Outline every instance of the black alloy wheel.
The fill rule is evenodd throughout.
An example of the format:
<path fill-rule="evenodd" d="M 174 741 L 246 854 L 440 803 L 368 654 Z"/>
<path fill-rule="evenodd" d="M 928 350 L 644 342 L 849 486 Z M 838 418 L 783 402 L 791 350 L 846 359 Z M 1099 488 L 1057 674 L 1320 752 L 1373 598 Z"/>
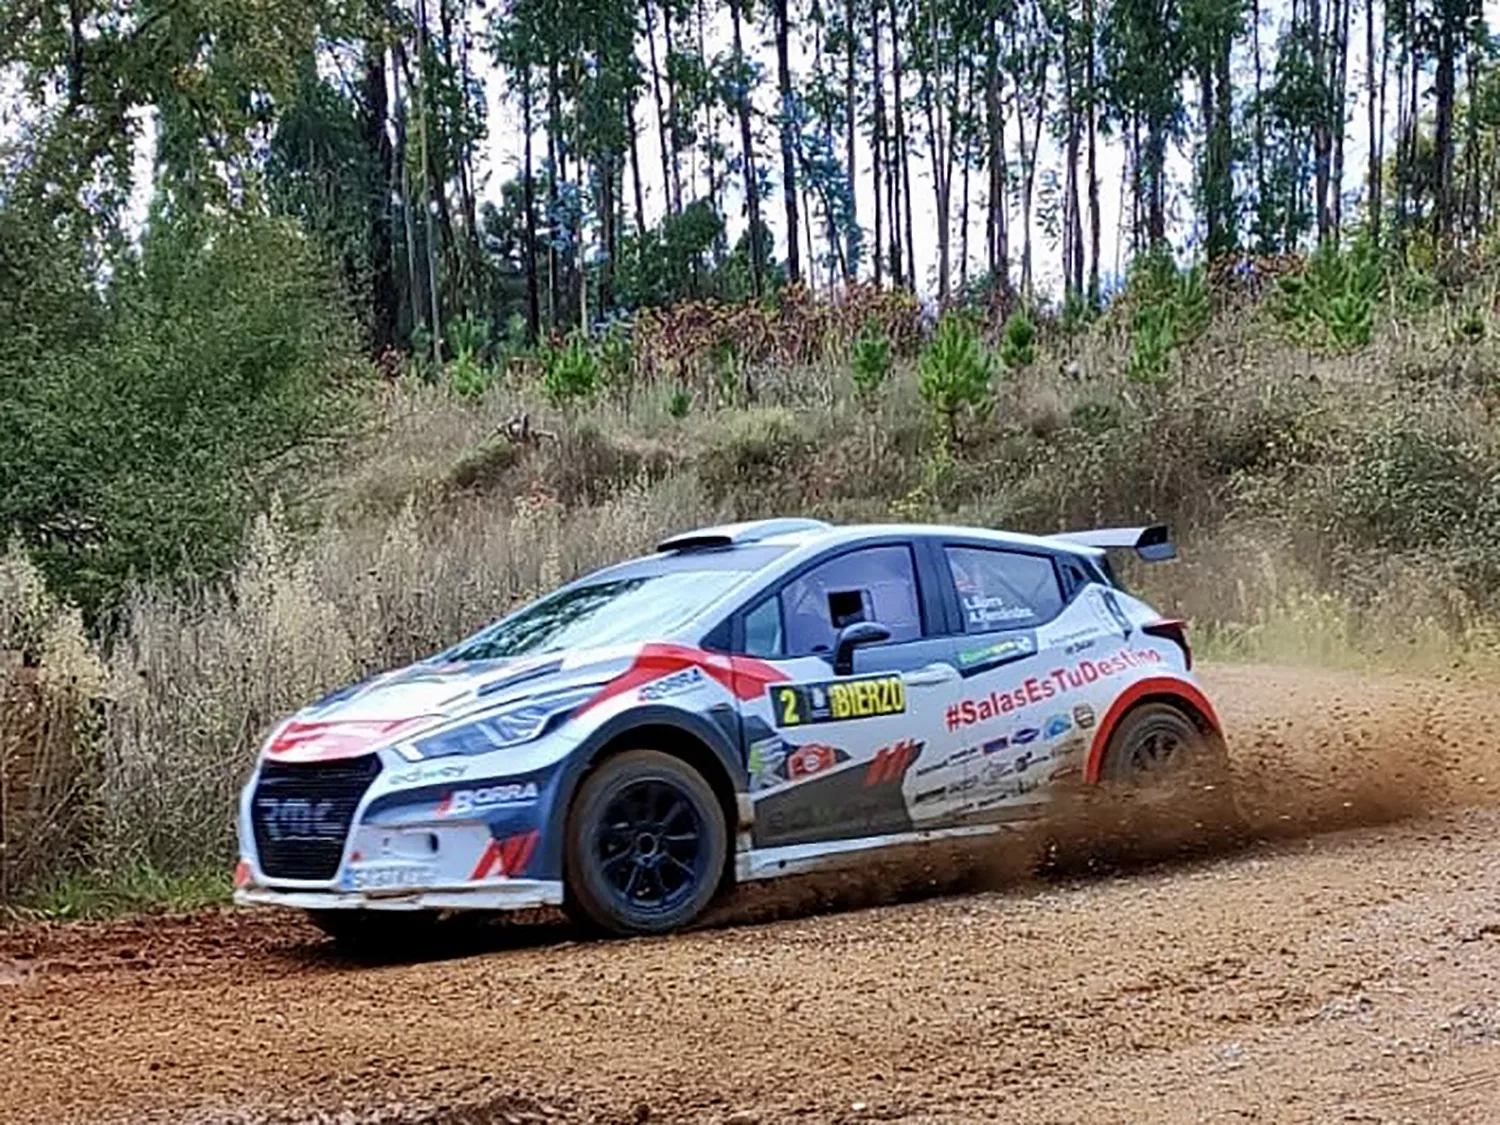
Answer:
<path fill-rule="evenodd" d="M 611 757 L 584 780 L 569 818 L 566 859 L 567 893 L 575 913 L 593 925 L 618 934 L 662 933 L 683 926 L 698 916 L 712 898 L 723 876 L 727 845 L 726 821 L 715 794 L 698 772 L 677 758 L 652 750 L 634 750 Z"/>

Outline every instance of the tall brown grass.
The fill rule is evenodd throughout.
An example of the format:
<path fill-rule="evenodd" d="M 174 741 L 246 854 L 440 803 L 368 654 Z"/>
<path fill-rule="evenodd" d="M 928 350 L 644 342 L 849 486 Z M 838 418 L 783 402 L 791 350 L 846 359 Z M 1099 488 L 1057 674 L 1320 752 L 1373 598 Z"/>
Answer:
<path fill-rule="evenodd" d="M 0 567 L 0 649 L 27 650 L 76 715 L 96 716 L 80 728 L 89 785 L 66 799 L 88 809 L 85 849 L 67 859 L 109 870 L 145 861 L 169 871 L 232 861 L 233 801 L 265 730 L 279 717 L 331 688 L 434 652 L 528 598 L 588 569 L 645 550 L 669 532 L 729 518 L 798 513 L 844 520 L 908 518 L 1043 531 L 1167 518 L 1184 541 L 1184 561 L 1169 568 L 1127 568 L 1127 580 L 1164 609 L 1192 616 L 1204 652 L 1225 658 L 1410 665 L 1493 658 L 1496 604 L 1483 596 L 1491 556 L 1456 535 L 1483 533 L 1483 522 L 1452 529 L 1422 517 L 1435 503 L 1487 512 L 1500 463 L 1487 412 L 1497 350 L 1487 341 L 1445 365 L 1452 346 L 1436 321 L 1425 334 L 1392 324 L 1360 358 L 1324 358 L 1282 341 L 1254 313 L 1218 321 L 1161 387 L 1134 385 L 1124 375 L 1126 342 L 1109 322 L 1078 338 L 1052 333 L 1032 370 L 1004 376 L 961 449 L 940 454 L 906 363 L 872 408 L 858 402 L 838 366 L 758 372 L 757 402 L 672 416 L 667 383 L 564 413 L 549 410 L 533 387 L 502 383 L 474 402 L 428 386 L 386 388 L 376 428 L 327 471 L 315 500 L 285 512 L 276 504 L 255 523 L 238 571 L 210 589 L 139 591 L 129 599 L 122 628 L 101 648 L 89 643 L 75 614 L 50 601 L 36 574 L 14 550 Z M 526 410 L 557 437 L 516 445 L 499 435 L 505 421 Z"/>

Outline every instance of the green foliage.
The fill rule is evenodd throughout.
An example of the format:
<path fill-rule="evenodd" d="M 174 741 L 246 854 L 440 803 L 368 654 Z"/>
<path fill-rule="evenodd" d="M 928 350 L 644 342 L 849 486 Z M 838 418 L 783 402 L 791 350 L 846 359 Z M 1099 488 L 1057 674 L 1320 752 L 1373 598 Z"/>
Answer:
<path fill-rule="evenodd" d="M 1349 447 L 1341 455 L 1330 499 L 1337 507 L 1341 524 L 1362 545 L 1393 551 L 1422 549 L 1442 545 L 1469 527 L 1492 478 L 1480 450 L 1462 436 L 1411 417 L 1393 417 L 1371 432 L 1351 434 Z"/>
<path fill-rule="evenodd" d="M 1139 258 L 1132 268 L 1128 291 L 1131 304 L 1131 352 L 1126 373 L 1135 382 L 1152 385 L 1164 382 L 1170 368 L 1171 357 L 1178 348 L 1195 340 L 1208 326 L 1212 313 L 1212 304 L 1203 267 L 1197 266 L 1179 271 L 1166 248 L 1159 247 Z"/>
<path fill-rule="evenodd" d="M 851 379 L 860 401 L 868 406 L 873 405 L 889 377 L 892 367 L 891 339 L 876 325 L 869 325 L 852 342 L 849 354 L 849 367 Z"/>
<path fill-rule="evenodd" d="M 994 358 L 984 346 L 977 332 L 964 319 L 948 313 L 941 320 L 933 340 L 922 352 L 918 360 L 920 394 L 930 410 L 945 422 L 947 440 L 955 447 L 959 444 L 959 416 L 966 411 L 973 411 L 987 404 L 995 368 Z"/>
<path fill-rule="evenodd" d="M 1090 437 L 1101 437 L 1118 427 L 1121 423 L 1119 406 L 1112 402 L 1097 400 L 1090 400 L 1076 404 L 1070 412 L 1070 423 L 1081 432 Z"/>
<path fill-rule="evenodd" d="M 230 220 L 215 224 L 154 219 L 137 256 L 120 260 L 108 284 L 96 289 L 80 260 L 31 226 L 25 214 L 0 210 L 0 527 L 18 530 L 56 587 L 92 613 L 115 602 L 129 579 L 160 580 L 217 575 L 237 558 L 249 519 L 273 490 L 296 493 L 302 465 L 317 444 L 336 435 L 350 414 L 340 386 L 355 371 L 353 327 L 321 260 L 305 238 L 284 221 Z M 63 291 L 72 293 L 70 311 L 56 305 Z"/>
<path fill-rule="evenodd" d="M 23 903 L 22 912 L 51 921 L 101 920 L 156 910 L 185 912 L 228 903 L 231 892 L 228 868 L 213 867 L 198 869 L 179 874 L 169 874 L 148 860 L 143 860 L 117 871 L 84 872 L 59 879 Z"/>
<path fill-rule="evenodd" d="M 617 321 L 610 324 L 601 336 L 597 347 L 601 385 L 606 390 L 627 398 L 632 387 L 635 364 L 635 349 L 629 326 L 622 322 Z"/>
<path fill-rule="evenodd" d="M 1476 346 L 1484 340 L 1487 334 L 1487 321 L 1483 308 L 1477 305 L 1470 305 L 1462 311 L 1454 327 L 1454 335 L 1457 342 L 1470 346 Z"/>
<path fill-rule="evenodd" d="M 586 336 L 581 333 L 574 333 L 560 346 L 547 344 L 537 350 L 542 367 L 542 387 L 549 399 L 556 405 L 569 406 L 590 400 L 600 388 L 602 375 L 600 364 Z"/>
<path fill-rule="evenodd" d="M 1324 244 L 1311 255 L 1303 271 L 1279 279 L 1273 310 L 1290 326 L 1294 334 L 1311 345 L 1342 353 L 1370 344 L 1372 338 L 1375 310 L 1384 290 L 1385 275 L 1377 252 L 1369 239 L 1360 238 L 1344 249 Z"/>
<path fill-rule="evenodd" d="M 667 407 L 669 415 L 673 418 L 679 420 L 686 417 L 691 409 L 692 399 L 691 393 L 684 388 L 675 388 L 669 398 Z"/>
<path fill-rule="evenodd" d="M 477 397 L 487 389 L 492 379 L 492 371 L 484 361 L 484 356 L 489 346 L 489 323 L 471 313 L 448 324 L 449 349 L 453 356 L 446 366 L 449 384 L 455 392 L 466 397 Z"/>
<path fill-rule="evenodd" d="M 1005 324 L 1001 343 L 1000 358 L 1005 367 L 1012 371 L 1027 369 L 1036 362 L 1036 348 L 1037 330 L 1034 322 L 1024 309 L 1019 308 L 1010 315 Z"/>

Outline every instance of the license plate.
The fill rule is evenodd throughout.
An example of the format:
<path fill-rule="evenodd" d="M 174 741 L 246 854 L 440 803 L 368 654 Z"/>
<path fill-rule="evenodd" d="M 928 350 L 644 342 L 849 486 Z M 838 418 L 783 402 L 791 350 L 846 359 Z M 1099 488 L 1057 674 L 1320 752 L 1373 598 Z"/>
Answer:
<path fill-rule="evenodd" d="M 346 872 L 343 882 L 346 889 L 360 891 L 412 889 L 429 886 L 432 882 L 435 869 L 430 865 L 416 864 L 389 864 L 385 865 L 370 865 L 351 868 Z"/>

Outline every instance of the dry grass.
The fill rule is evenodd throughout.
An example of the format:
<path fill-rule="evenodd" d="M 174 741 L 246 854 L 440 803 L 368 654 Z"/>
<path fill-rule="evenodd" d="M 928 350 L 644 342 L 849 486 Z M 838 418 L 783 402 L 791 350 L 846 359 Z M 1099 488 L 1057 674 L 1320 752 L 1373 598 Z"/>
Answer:
<path fill-rule="evenodd" d="M 316 511 L 270 512 L 255 525 L 242 567 L 221 588 L 136 594 L 123 629 L 102 658 L 87 644 L 74 614 L 49 602 L 35 575 L 14 553 L 0 569 L 0 648 L 26 648 L 82 698 L 101 699 L 105 718 L 88 743 L 98 764 L 97 817 L 88 858 L 96 869 L 178 872 L 231 861 L 233 799 L 268 725 L 328 689 L 428 654 L 566 578 L 647 548 L 668 532 L 728 518 L 799 512 L 837 519 L 938 519 L 1036 531 L 1169 518 L 1186 541 L 1181 564 L 1128 572 L 1129 582 L 1164 609 L 1191 617 L 1202 653 L 1215 658 L 1361 666 L 1494 662 L 1500 639 L 1482 592 L 1489 555 L 1458 550 L 1438 523 L 1396 549 L 1381 539 L 1390 526 L 1410 531 L 1433 503 L 1465 499 L 1481 511 L 1500 466 L 1489 425 L 1486 370 L 1500 369 L 1488 342 L 1454 359 L 1442 329 L 1389 325 L 1360 357 L 1327 359 L 1280 341 L 1251 315 L 1223 319 L 1180 361 L 1170 387 L 1140 387 L 1123 378 L 1127 341 L 1109 323 L 1075 340 L 1051 340 L 1031 370 L 1007 377 L 955 459 L 936 457 L 910 365 L 901 363 L 873 411 L 855 402 L 846 372 L 836 368 L 755 371 L 757 403 L 670 416 L 670 385 L 649 385 L 569 415 L 549 409 L 530 388 L 501 384 L 473 402 L 431 387 L 387 387 L 374 431 L 328 471 Z M 522 410 L 559 438 L 513 447 L 495 433 Z M 1413 453 L 1384 440 L 1399 428 L 1428 442 Z M 1457 442 L 1468 459 L 1456 467 L 1438 456 Z"/>

